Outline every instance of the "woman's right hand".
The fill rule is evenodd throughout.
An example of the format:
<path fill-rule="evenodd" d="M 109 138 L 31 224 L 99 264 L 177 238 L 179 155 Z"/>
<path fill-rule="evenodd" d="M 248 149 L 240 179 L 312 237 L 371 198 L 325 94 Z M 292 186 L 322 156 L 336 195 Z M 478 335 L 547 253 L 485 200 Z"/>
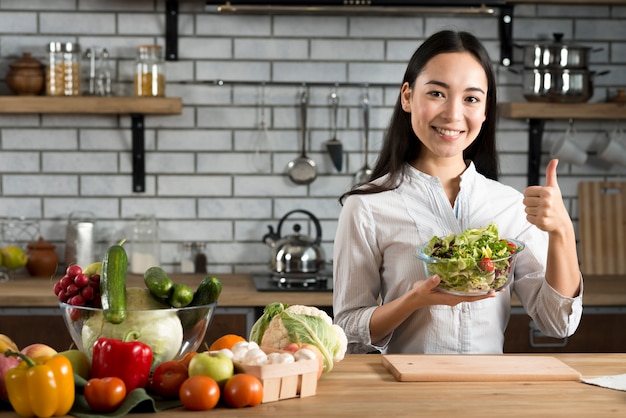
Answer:
<path fill-rule="evenodd" d="M 440 282 L 440 279 L 438 275 L 434 275 L 425 280 L 420 280 L 413 285 L 412 290 L 415 294 L 416 297 L 420 299 L 419 306 L 442 305 L 454 306 L 462 302 L 473 302 L 484 299 L 495 297 L 497 294 L 494 290 L 484 295 L 468 296 L 462 296 L 441 292 L 436 289 Z"/>

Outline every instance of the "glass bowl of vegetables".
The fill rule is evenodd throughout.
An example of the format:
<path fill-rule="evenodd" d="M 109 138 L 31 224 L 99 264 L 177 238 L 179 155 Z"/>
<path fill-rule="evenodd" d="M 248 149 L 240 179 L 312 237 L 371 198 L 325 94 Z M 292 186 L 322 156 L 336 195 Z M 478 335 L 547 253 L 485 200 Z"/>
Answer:
<path fill-rule="evenodd" d="M 496 229 L 491 225 L 485 228 L 475 229 L 469 229 L 458 235 L 451 234 L 446 237 L 434 237 L 417 248 L 415 255 L 423 263 L 427 276 L 438 275 L 441 280 L 437 290 L 447 293 L 458 295 L 484 295 L 492 291 L 498 291 L 504 289 L 512 282 L 515 263 L 518 255 L 524 250 L 525 246 L 522 242 L 512 239 L 499 238 Z"/>
<path fill-rule="evenodd" d="M 153 367 L 164 361 L 183 358 L 187 354 L 197 350 L 203 341 L 208 327 L 215 313 L 216 303 L 178 308 L 173 308 L 153 297 L 148 289 L 129 287 L 127 291 L 127 306 L 125 318 L 119 325 L 105 320 L 103 309 L 99 307 L 74 305 L 67 302 L 59 302 L 62 316 L 76 348 L 85 353 L 90 360 L 94 343 L 101 337 L 123 340 L 128 338 L 145 343 L 151 347 L 153 352 Z"/>

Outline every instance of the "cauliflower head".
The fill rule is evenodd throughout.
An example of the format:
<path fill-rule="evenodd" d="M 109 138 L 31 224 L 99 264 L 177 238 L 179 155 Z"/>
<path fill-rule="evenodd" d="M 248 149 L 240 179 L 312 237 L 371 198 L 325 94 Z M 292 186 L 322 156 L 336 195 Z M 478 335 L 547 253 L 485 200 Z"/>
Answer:
<path fill-rule="evenodd" d="M 315 345 L 320 351 L 324 358 L 324 373 L 330 372 L 335 361 L 340 361 L 344 358 L 347 347 L 347 338 L 342 328 L 335 324 L 330 316 L 324 311 L 312 306 L 298 305 L 289 306 L 281 303 L 269 304 L 264 310 L 264 313 L 253 326 L 249 339 L 260 345 L 277 349 L 282 349 L 290 343 L 303 343 Z"/>

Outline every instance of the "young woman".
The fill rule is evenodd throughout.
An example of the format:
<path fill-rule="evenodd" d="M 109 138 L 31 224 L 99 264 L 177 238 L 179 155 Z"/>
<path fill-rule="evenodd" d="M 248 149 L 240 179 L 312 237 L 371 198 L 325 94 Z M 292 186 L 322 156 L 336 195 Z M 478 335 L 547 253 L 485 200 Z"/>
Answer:
<path fill-rule="evenodd" d="M 544 334 L 558 338 L 572 335 L 578 326 L 582 312 L 582 278 L 578 265 L 574 228 L 561 196 L 556 177 L 556 159 L 547 164 L 545 186 L 529 186 L 523 194 L 497 181 L 498 167 L 495 143 L 496 107 L 496 86 L 490 59 L 482 44 L 470 33 L 443 31 L 430 36 L 417 50 L 409 61 L 382 148 L 370 182 L 345 194 L 334 245 L 334 318 L 348 335 L 350 353 L 378 351 L 386 353 L 502 353 L 505 329 L 510 315 L 511 293 L 516 293 L 527 312 Z M 414 255 L 417 246 L 433 237 L 486 226 L 491 222 L 496 222 L 501 237 L 518 239 L 526 245 L 516 261 L 514 282 L 505 290 L 480 296 L 455 296 L 435 290 L 440 280 L 437 276 L 427 277 L 422 264 Z"/>

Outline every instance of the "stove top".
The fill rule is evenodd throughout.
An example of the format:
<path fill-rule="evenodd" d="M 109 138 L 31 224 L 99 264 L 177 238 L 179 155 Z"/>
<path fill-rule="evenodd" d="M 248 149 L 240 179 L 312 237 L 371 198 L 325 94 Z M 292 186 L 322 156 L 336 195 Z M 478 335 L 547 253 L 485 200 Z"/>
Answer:
<path fill-rule="evenodd" d="M 302 273 L 297 273 L 281 274 L 273 273 L 253 273 L 253 281 L 257 291 L 290 291 L 294 292 L 301 291 L 305 292 L 310 291 L 323 292 L 327 291 L 331 292 L 333 288 L 332 272 Z"/>

